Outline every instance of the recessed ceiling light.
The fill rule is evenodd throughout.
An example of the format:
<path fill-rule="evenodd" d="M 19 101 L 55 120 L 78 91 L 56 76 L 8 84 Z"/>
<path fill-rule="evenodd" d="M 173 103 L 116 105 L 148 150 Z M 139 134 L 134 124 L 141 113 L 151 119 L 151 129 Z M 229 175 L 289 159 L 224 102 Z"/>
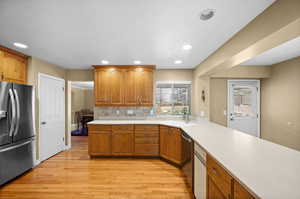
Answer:
<path fill-rule="evenodd" d="M 177 60 L 173 62 L 176 64 L 182 64 L 182 60 Z"/>
<path fill-rule="evenodd" d="M 24 44 L 16 42 L 12 44 L 15 44 L 13 45 L 19 48 L 25 49 L 29 47 L 28 46 Z"/>
<path fill-rule="evenodd" d="M 109 61 L 105 60 L 102 60 L 101 63 L 105 65 L 109 64 Z"/>
<path fill-rule="evenodd" d="M 211 19 L 215 14 L 215 10 L 211 9 L 207 9 L 203 10 L 200 14 L 200 19 L 205 21 Z"/>
<path fill-rule="evenodd" d="M 191 50 L 192 49 L 192 45 L 188 44 L 184 44 L 186 45 L 183 45 L 182 49 L 185 50 Z"/>
<path fill-rule="evenodd" d="M 137 64 L 141 64 L 141 61 L 140 60 L 136 60 L 135 59 L 134 64 L 139 65 Z"/>

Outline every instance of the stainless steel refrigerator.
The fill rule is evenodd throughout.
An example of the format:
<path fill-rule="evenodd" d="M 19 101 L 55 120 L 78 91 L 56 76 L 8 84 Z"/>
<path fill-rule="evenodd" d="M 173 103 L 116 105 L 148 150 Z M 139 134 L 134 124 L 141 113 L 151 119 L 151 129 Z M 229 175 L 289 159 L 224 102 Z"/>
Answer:
<path fill-rule="evenodd" d="M 34 166 L 34 143 L 35 139 L 34 116 L 34 90 L 32 86 L 5 82 L 0 82 L 0 186 L 20 175 Z"/>

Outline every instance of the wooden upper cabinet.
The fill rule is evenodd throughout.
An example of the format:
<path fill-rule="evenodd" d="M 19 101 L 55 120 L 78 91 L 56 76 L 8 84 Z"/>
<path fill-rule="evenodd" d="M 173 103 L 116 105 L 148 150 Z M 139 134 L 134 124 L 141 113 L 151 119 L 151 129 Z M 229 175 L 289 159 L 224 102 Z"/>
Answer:
<path fill-rule="evenodd" d="M 98 106 L 153 106 L 153 72 L 154 66 L 95 66 L 95 105 Z"/>
<path fill-rule="evenodd" d="M 144 70 L 136 70 L 136 91 L 137 101 L 138 105 L 143 106 L 152 106 L 153 104 L 153 74 L 152 70 L 146 69 L 142 69 Z"/>
<path fill-rule="evenodd" d="M 126 69 L 124 72 L 124 103 L 129 106 L 135 106 L 137 103 L 136 86 L 135 79 L 136 81 L 136 70 L 134 69 Z"/>
<path fill-rule="evenodd" d="M 95 71 L 95 86 L 94 94 L 95 96 L 95 102 L 96 106 L 99 105 L 109 105 L 110 103 L 110 88 L 108 70 L 102 69 L 98 69 L 96 70 Z"/>
<path fill-rule="evenodd" d="M 27 80 L 26 81 L 27 71 L 27 62 L 28 56 L 22 54 L 4 47 L 0 46 L 0 80 L 3 81 L 13 82 L 18 83 L 25 84 Z"/>
<path fill-rule="evenodd" d="M 111 94 L 111 100 L 110 104 L 113 105 L 120 105 L 124 104 L 124 97 L 123 93 L 124 89 L 123 90 L 124 75 L 124 71 L 120 69 L 116 69 L 109 71 L 107 77 L 108 75 L 108 78 L 109 82 L 108 82 Z"/>

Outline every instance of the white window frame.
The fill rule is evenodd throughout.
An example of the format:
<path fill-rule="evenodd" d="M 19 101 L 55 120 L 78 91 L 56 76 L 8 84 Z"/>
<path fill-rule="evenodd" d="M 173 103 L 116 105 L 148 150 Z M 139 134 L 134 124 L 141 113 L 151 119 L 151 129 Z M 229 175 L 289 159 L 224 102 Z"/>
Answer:
<path fill-rule="evenodd" d="M 172 84 L 172 90 L 174 89 L 174 85 L 179 84 L 186 84 L 190 85 L 190 89 L 189 94 L 190 94 L 189 105 L 190 109 L 189 107 L 189 115 L 191 115 L 191 107 L 192 99 L 191 101 L 192 93 L 192 81 L 156 81 L 155 88 L 155 106 L 157 109 L 157 103 L 156 99 L 157 93 L 157 86 L 160 84 Z M 182 117 L 182 115 L 168 114 L 167 115 L 157 114 L 158 116 L 163 117 Z M 174 102 L 172 102 L 172 106 L 174 106 Z M 174 100 L 172 97 L 172 101 Z M 172 93 L 173 95 L 173 90 Z"/>

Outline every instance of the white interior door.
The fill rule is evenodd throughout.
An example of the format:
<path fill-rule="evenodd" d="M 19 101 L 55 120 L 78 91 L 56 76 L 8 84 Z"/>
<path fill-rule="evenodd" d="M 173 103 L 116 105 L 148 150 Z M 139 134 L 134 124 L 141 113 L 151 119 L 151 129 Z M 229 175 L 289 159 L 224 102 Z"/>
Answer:
<path fill-rule="evenodd" d="M 63 150 L 64 150 L 65 144 L 64 139 L 65 141 L 65 80 L 42 74 L 39 74 L 39 99 L 40 103 L 39 107 L 40 123 L 40 159 L 41 161 L 45 160 Z"/>
<path fill-rule="evenodd" d="M 260 138 L 260 84 L 259 80 L 228 80 L 228 127 L 239 130 L 241 131 Z"/>

